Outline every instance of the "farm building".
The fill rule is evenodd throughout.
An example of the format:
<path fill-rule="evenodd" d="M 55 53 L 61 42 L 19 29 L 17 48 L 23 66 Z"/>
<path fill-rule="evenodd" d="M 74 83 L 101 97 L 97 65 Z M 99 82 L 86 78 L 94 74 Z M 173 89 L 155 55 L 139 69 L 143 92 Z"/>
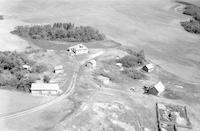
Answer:
<path fill-rule="evenodd" d="M 163 82 L 158 82 L 158 83 L 148 89 L 147 92 L 149 94 L 155 95 L 159 95 L 165 90 L 165 86 L 161 83 Z"/>
<path fill-rule="evenodd" d="M 152 72 L 154 70 L 154 66 L 151 62 L 150 64 L 145 65 L 143 68 L 144 71 L 148 72 Z"/>
<path fill-rule="evenodd" d="M 82 44 L 79 44 L 68 48 L 67 51 L 68 52 L 72 53 L 73 54 L 78 55 L 85 54 L 89 52 L 89 50 L 86 46 Z"/>
<path fill-rule="evenodd" d="M 38 96 L 41 95 L 55 95 L 59 93 L 60 91 L 58 84 L 54 84 L 42 83 L 32 83 L 31 87 L 31 91 L 32 95 Z"/>
<path fill-rule="evenodd" d="M 97 77 L 99 81 L 100 80 L 102 82 L 104 82 L 102 83 L 106 85 L 109 84 L 110 80 L 109 78 L 101 75 Z"/>
<path fill-rule="evenodd" d="M 85 66 L 93 68 L 97 67 L 96 66 L 96 60 L 91 60 L 87 62 Z"/>
<path fill-rule="evenodd" d="M 22 69 L 31 70 L 31 67 L 28 65 L 23 65 L 22 67 L 24 68 Z"/>
<path fill-rule="evenodd" d="M 120 69 L 120 71 L 123 71 L 124 69 L 122 65 L 122 63 L 116 63 L 116 67 L 117 65 Z"/>
<path fill-rule="evenodd" d="M 59 65 L 54 68 L 54 73 L 58 74 L 59 73 L 63 73 L 64 72 L 63 67 L 62 65 Z"/>

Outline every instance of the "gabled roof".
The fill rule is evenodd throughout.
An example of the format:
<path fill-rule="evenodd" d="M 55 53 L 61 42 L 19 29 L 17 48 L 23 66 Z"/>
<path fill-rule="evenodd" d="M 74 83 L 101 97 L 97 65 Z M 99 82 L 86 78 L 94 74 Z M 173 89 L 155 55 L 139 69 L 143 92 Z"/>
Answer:
<path fill-rule="evenodd" d="M 30 68 L 30 66 L 25 64 L 26 65 L 21 66 L 24 68 L 28 68 L 26 69 Z"/>
<path fill-rule="evenodd" d="M 39 90 L 43 91 L 48 90 L 59 90 L 59 88 L 58 84 L 54 84 L 44 83 L 32 83 L 31 88 L 31 90 Z"/>
<path fill-rule="evenodd" d="M 57 70 L 63 70 L 63 66 L 61 65 L 56 66 L 54 69 Z"/>
<path fill-rule="evenodd" d="M 150 64 L 144 65 L 149 69 L 155 68 L 153 67 L 155 66 L 151 63 L 148 63 Z"/>
<path fill-rule="evenodd" d="M 159 82 L 153 86 L 159 93 L 158 94 L 162 93 L 165 89 L 165 86 L 161 83 L 163 82 Z"/>

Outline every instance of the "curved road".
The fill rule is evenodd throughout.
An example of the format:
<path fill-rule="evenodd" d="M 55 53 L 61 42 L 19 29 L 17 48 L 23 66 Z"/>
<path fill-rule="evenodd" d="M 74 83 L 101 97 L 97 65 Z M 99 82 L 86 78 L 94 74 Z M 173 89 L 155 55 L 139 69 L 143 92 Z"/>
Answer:
<path fill-rule="evenodd" d="M 72 77 L 71 83 L 70 84 L 67 90 L 61 95 L 57 97 L 49 102 L 39 106 L 31 108 L 31 109 L 26 110 L 15 113 L 11 113 L 3 114 L 0 115 L 0 119 L 8 119 L 22 116 L 26 114 L 32 113 L 40 110 L 46 108 L 46 107 L 54 104 L 59 102 L 60 101 L 64 99 L 68 96 L 70 95 L 74 88 L 76 83 L 77 78 L 77 74 L 79 70 L 80 66 L 80 64 L 78 68 L 77 71 L 76 69 Z M 77 62 L 79 65 L 79 63 L 76 59 L 75 57 L 76 64 Z M 66 83 L 62 84 L 65 85 L 65 84 Z"/>

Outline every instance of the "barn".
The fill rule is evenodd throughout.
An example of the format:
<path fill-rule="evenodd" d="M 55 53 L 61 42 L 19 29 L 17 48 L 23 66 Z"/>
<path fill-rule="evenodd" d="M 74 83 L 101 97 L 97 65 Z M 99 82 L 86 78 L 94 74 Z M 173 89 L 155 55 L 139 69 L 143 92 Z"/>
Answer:
<path fill-rule="evenodd" d="M 147 93 L 150 94 L 155 95 L 159 95 L 165 90 L 165 86 L 161 83 L 163 82 L 158 82 L 158 83 L 148 89 Z"/>
<path fill-rule="evenodd" d="M 31 88 L 31 94 L 36 96 L 45 95 L 45 96 L 52 95 L 57 95 L 60 91 L 58 84 L 41 83 L 32 83 Z"/>

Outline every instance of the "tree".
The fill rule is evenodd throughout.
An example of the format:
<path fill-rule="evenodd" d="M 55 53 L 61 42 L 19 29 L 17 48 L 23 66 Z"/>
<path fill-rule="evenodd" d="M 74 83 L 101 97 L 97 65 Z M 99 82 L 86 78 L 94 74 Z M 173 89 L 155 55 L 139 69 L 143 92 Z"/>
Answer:
<path fill-rule="evenodd" d="M 43 82 L 45 83 L 49 83 L 50 79 L 50 77 L 46 75 L 44 75 Z"/>

